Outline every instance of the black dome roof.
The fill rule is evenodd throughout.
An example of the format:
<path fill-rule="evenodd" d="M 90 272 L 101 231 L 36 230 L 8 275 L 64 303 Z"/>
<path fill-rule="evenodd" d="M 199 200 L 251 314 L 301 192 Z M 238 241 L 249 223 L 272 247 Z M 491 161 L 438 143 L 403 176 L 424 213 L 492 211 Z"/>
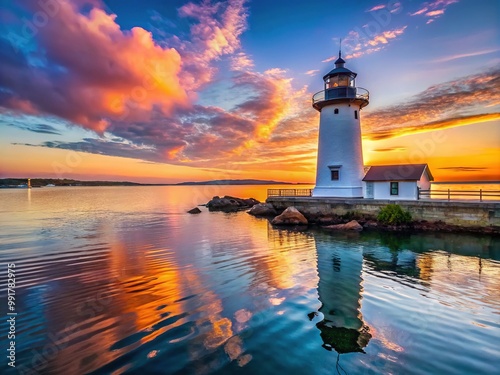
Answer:
<path fill-rule="evenodd" d="M 335 62 L 335 68 L 328 73 L 323 77 L 323 81 L 331 77 L 341 75 L 348 75 L 354 78 L 358 75 L 354 72 L 344 67 L 345 62 L 342 58 L 341 55 L 341 51 L 339 51 L 339 56 L 337 60 Z"/>

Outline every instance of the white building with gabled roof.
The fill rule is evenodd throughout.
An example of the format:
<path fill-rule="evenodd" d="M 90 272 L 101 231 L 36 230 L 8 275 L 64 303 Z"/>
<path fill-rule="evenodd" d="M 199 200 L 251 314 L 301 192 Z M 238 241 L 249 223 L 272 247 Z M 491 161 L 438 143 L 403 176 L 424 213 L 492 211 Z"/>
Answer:
<path fill-rule="evenodd" d="M 371 199 L 408 200 L 417 200 L 419 195 L 418 189 L 425 190 L 429 190 L 431 183 L 434 179 L 427 164 L 405 164 L 401 165 L 393 165 L 371 166 L 363 178 L 364 188 L 364 197 Z"/>

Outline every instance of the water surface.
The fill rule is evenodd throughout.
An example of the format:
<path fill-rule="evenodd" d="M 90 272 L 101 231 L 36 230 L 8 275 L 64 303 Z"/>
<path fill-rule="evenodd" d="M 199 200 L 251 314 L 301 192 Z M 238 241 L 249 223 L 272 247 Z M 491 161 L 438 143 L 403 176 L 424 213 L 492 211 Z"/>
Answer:
<path fill-rule="evenodd" d="M 190 216 L 186 211 L 218 194 L 265 199 L 265 187 L 186 186 L 182 187 L 79 187 L 0 190 L 0 314 L 6 316 L 6 263 L 15 262 L 17 273 L 16 369 L 21 373 L 60 374 L 278 374 L 494 374 L 500 366 L 498 340 L 500 333 L 500 241 L 498 237 L 439 234 L 400 235 L 369 232 L 345 234 L 313 230 L 305 232 L 274 229 L 266 219 L 257 219 L 243 212 L 227 214 L 206 212 Z M 6 334 L 1 335 L 2 350 L 6 350 Z M 7 372 L 6 359 L 0 364 L 2 373 Z M 4 321 L 1 332 L 8 332 Z"/>

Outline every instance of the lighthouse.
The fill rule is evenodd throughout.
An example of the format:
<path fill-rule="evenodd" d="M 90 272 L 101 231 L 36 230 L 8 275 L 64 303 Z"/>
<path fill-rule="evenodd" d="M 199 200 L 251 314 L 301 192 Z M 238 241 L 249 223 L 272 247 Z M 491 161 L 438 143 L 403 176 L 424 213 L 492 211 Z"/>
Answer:
<path fill-rule="evenodd" d="M 347 69 L 339 51 L 339 56 L 335 63 L 335 68 L 324 76 L 324 89 L 313 96 L 312 101 L 313 107 L 320 112 L 316 183 L 312 195 L 316 197 L 330 197 L 363 198 L 363 188 L 362 181 L 364 172 L 360 123 L 360 110 L 369 104 L 369 95 L 368 91 L 355 85 L 355 80 L 357 73 Z"/>

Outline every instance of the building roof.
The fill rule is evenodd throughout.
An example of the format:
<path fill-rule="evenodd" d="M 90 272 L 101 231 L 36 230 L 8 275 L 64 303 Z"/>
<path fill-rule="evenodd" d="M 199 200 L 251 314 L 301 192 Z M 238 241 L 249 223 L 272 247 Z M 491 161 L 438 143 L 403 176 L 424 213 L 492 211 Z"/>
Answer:
<path fill-rule="evenodd" d="M 357 73 L 353 72 L 350 70 L 344 67 L 337 67 L 339 68 L 335 68 L 325 75 L 323 78 L 325 80 L 330 77 L 335 76 L 341 74 L 345 75 L 349 75 L 353 77 L 357 77 Z"/>
<path fill-rule="evenodd" d="M 353 77 L 354 79 L 357 75 L 357 73 L 353 72 L 350 70 L 344 67 L 345 62 L 342 58 L 341 55 L 341 51 L 339 51 L 339 56 L 337 60 L 335 62 L 335 68 L 325 75 L 322 79 L 326 81 L 327 78 L 341 74 L 344 75 L 349 75 Z"/>
<path fill-rule="evenodd" d="M 425 172 L 431 182 L 434 180 L 427 164 L 404 164 L 402 165 L 394 165 L 372 166 L 370 168 L 363 179 L 363 181 L 416 181 L 420 179 Z"/>

